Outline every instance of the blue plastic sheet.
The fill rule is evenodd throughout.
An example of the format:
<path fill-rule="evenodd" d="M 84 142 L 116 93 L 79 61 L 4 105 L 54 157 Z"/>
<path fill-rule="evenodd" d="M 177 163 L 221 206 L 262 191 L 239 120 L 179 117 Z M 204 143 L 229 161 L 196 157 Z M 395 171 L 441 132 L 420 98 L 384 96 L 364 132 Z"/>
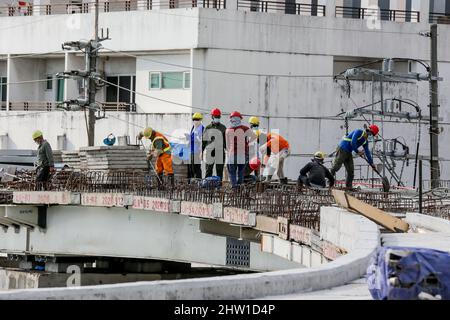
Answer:
<path fill-rule="evenodd" d="M 404 247 L 380 247 L 372 258 L 369 266 L 367 270 L 367 280 L 370 292 L 373 298 L 379 300 L 405 300 L 420 299 L 419 294 L 424 293 L 434 296 L 440 295 L 441 299 L 450 299 L 450 253 L 431 249 Z"/>

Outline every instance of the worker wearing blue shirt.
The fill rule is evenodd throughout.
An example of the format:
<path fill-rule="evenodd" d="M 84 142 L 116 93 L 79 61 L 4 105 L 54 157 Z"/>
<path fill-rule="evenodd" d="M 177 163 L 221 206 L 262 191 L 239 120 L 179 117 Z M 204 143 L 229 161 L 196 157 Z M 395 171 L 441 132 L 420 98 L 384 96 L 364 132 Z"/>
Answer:
<path fill-rule="evenodd" d="M 351 190 L 354 176 L 354 167 L 352 151 L 362 156 L 364 153 L 368 161 L 371 166 L 374 167 L 372 156 L 369 149 L 368 140 L 369 135 L 377 136 L 379 129 L 377 125 L 371 125 L 366 129 L 358 129 L 351 132 L 344 137 L 343 137 L 338 146 L 336 156 L 330 173 L 334 176 L 337 171 L 344 165 L 347 173 L 346 180 L 346 187 Z M 358 149 L 362 146 L 364 151 Z"/>

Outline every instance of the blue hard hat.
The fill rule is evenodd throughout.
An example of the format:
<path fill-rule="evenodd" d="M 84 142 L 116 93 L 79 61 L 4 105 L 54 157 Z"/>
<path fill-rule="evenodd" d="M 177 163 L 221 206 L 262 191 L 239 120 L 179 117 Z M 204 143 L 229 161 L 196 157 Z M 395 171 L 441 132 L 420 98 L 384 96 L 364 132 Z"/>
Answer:
<path fill-rule="evenodd" d="M 110 146 L 114 145 L 116 141 L 116 137 L 112 134 L 111 134 L 107 136 L 103 141 L 104 144 L 108 146 Z"/>

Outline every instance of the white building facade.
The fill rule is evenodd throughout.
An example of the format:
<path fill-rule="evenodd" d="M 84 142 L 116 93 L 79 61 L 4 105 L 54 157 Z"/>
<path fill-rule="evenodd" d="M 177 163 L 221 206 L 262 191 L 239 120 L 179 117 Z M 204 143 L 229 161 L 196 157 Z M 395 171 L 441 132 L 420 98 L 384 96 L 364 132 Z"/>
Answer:
<path fill-rule="evenodd" d="M 380 100 L 380 85 L 367 80 L 336 81 L 333 77 L 348 68 L 370 61 L 388 58 L 404 58 L 404 62 L 396 63 L 396 70 L 425 72 L 415 60 L 430 61 L 430 39 L 419 34 L 430 29 L 430 22 L 438 24 L 438 55 L 440 76 L 444 79 L 439 85 L 441 177 L 449 180 L 450 139 L 450 27 L 449 22 L 450 8 L 445 1 L 307 1 L 291 0 L 280 2 L 243 0 L 200 1 L 170 0 L 106 1 L 100 0 L 99 27 L 109 31 L 110 39 L 103 42 L 98 67 L 100 73 L 110 84 L 100 87 L 96 99 L 107 117 L 97 121 L 95 139 L 97 146 L 111 132 L 118 136 L 134 136 L 148 124 L 177 141 L 190 129 L 190 114 L 201 111 L 205 116 L 204 122 L 209 122 L 208 110 L 218 106 L 225 114 L 223 121 L 228 124 L 228 114 L 236 109 L 246 115 L 245 120 L 252 115 L 260 116 L 265 130 L 277 130 L 291 142 L 292 153 L 285 165 L 288 178 L 296 178 L 300 169 L 317 149 L 331 154 L 345 131 L 343 118 L 336 116 L 342 112 Z M 73 149 L 87 144 L 84 111 L 62 111 L 56 108 L 58 102 L 83 96 L 83 82 L 72 79 L 60 79 L 55 75 L 66 70 L 85 69 L 84 53 L 61 50 L 62 42 L 92 38 L 94 26 L 93 1 L 55 1 L 35 0 L 32 5 L 3 0 L 0 11 L 0 55 L 1 101 L 0 124 L 1 148 L 25 149 L 35 147 L 30 137 L 34 129 L 44 130 L 47 139 L 56 147 L 59 136 L 65 137 L 65 148 Z M 384 81 L 384 98 L 410 99 L 418 103 L 424 114 L 429 115 L 429 82 Z M 384 138 L 398 138 L 410 148 L 409 153 L 413 158 L 417 139 L 417 124 L 384 118 Z M 428 127 L 425 122 L 422 126 L 419 154 L 425 157 L 430 156 Z M 404 168 L 403 182 L 413 185 L 414 160 Z M 361 127 L 365 123 L 361 117 L 349 122 L 349 130 Z M 365 169 L 356 172 L 356 177 L 367 175 Z M 370 67 L 380 68 L 381 63 Z M 429 174 L 425 166 L 425 178 Z"/>

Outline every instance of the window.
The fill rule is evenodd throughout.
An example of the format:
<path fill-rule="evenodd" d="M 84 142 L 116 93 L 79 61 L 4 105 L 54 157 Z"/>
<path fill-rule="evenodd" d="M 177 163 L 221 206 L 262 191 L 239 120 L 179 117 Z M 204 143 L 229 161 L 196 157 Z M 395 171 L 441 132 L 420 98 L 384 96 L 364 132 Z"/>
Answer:
<path fill-rule="evenodd" d="M 159 72 L 153 73 L 155 72 L 151 72 L 150 75 L 150 81 L 149 85 L 150 89 L 161 89 L 161 73 Z"/>
<path fill-rule="evenodd" d="M 190 87 L 190 81 L 191 83 L 190 76 L 190 72 L 184 72 L 184 89 L 189 89 Z"/>
<path fill-rule="evenodd" d="M 135 103 L 135 95 L 130 92 L 135 90 L 135 75 L 121 75 L 119 76 L 107 76 L 106 81 L 111 82 L 106 87 L 106 102 L 119 103 L 121 102 L 126 103 Z M 118 89 L 118 86 L 123 87 Z"/>
<path fill-rule="evenodd" d="M 7 78 L 5 77 L 1 77 L 0 80 L 0 95 L 1 101 L 6 101 L 7 91 Z"/>
<path fill-rule="evenodd" d="M 150 72 L 150 89 L 189 89 L 191 86 L 190 72 Z"/>
<path fill-rule="evenodd" d="M 161 87 L 165 89 L 182 89 L 183 87 L 183 73 L 181 72 L 165 72 L 163 73 L 162 74 L 162 85 Z"/>
<path fill-rule="evenodd" d="M 46 80 L 47 78 L 46 86 L 46 90 L 52 90 L 53 86 L 53 76 L 51 75 L 47 75 Z"/>

